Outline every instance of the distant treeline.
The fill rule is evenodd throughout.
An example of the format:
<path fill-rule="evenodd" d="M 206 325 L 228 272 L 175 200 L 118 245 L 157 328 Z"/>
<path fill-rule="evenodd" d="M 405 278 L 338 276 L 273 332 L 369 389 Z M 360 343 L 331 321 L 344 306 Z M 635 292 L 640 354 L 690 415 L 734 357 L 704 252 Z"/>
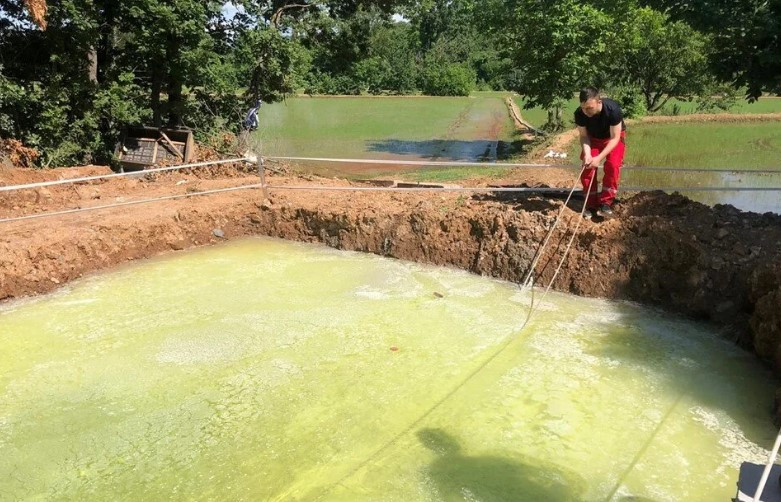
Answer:
<path fill-rule="evenodd" d="M 109 161 L 121 125 L 137 123 L 194 127 L 201 139 L 238 128 L 242 112 L 258 97 L 269 103 L 297 91 L 320 94 L 398 94 L 465 95 L 474 90 L 513 90 L 525 96 L 529 105 L 550 109 L 548 128 L 561 127 L 561 106 L 581 85 L 594 84 L 609 90 L 633 116 L 658 110 L 672 97 L 696 100 L 703 110 L 726 106 L 739 90 L 751 96 L 781 88 L 781 0 L 617 0 L 609 1 L 543 0 L 236 0 L 227 4 L 206 0 L 51 0 L 43 16 L 44 1 L 0 0 L 0 138 L 15 138 L 41 151 L 43 165 Z M 26 8 L 35 7 L 34 17 Z"/>

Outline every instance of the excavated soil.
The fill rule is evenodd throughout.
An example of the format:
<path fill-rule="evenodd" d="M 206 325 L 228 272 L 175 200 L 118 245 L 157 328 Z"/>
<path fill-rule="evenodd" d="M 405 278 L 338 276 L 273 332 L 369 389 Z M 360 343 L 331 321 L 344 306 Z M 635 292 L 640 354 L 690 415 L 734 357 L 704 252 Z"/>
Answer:
<path fill-rule="evenodd" d="M 508 196 L 447 193 L 340 192 L 272 190 L 269 202 L 259 189 L 245 190 L 19 221 L 0 221 L 0 300 L 45 293 L 78 278 L 125 262 L 248 235 L 266 235 L 307 242 L 321 242 L 338 249 L 363 251 L 401 259 L 455 267 L 516 282 L 521 281 L 563 201 L 539 195 Z M 677 195 L 643 192 L 616 205 L 617 218 L 605 221 L 583 221 L 569 256 L 555 282 L 554 288 L 579 295 L 634 300 L 716 323 L 742 345 L 781 372 L 781 215 L 744 213 L 729 206 L 708 207 Z M 220 167 L 213 170 L 95 181 L 12 192 L 0 192 L 0 219 L 138 200 L 257 183 L 251 167 Z M 579 215 L 574 204 L 564 212 L 564 222 L 540 261 L 538 285 L 549 281 Z M 111 172 L 106 168 L 94 167 L 43 171 L 0 169 L 0 186 Z M 503 181 L 531 185 L 571 186 L 572 175 L 555 171 L 518 171 Z M 304 178 L 271 174 L 268 182 L 277 186 L 325 185 L 349 186 L 349 181 Z"/>

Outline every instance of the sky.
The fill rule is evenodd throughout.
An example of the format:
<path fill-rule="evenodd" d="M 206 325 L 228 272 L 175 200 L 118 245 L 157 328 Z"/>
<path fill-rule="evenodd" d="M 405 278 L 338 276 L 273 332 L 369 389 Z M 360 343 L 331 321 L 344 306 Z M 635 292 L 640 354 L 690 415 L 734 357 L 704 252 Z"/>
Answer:
<path fill-rule="evenodd" d="M 222 7 L 222 11 L 227 18 L 230 19 L 238 12 L 238 8 L 230 2 L 226 2 Z M 399 14 L 394 14 L 392 17 L 393 21 L 398 22 L 403 22 L 407 20 Z"/>

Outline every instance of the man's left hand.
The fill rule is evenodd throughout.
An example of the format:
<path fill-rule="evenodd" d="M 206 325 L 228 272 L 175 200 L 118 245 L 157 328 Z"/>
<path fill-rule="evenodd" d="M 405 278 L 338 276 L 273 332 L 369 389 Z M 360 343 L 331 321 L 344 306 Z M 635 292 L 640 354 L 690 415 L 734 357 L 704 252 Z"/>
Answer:
<path fill-rule="evenodd" d="M 601 161 L 601 160 L 598 155 L 597 157 L 592 158 L 590 163 L 583 165 L 587 169 L 594 169 L 598 168 L 599 165 Z"/>

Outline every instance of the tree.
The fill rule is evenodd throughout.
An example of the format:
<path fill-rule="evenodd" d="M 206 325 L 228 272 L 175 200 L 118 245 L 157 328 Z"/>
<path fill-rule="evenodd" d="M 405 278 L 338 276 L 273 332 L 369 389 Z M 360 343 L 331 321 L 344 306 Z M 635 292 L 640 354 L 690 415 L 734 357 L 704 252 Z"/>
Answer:
<path fill-rule="evenodd" d="M 173 0 L 166 2 L 147 0 L 59 0 L 48 5 L 46 32 L 35 29 L 29 22 L 21 0 L 0 0 L 0 62 L 0 137 L 12 136 L 42 150 L 42 164 L 62 165 L 86 162 L 108 162 L 121 127 L 128 124 L 145 123 L 194 126 L 199 140 L 218 130 L 238 129 L 241 116 L 241 87 L 249 87 L 253 94 L 272 100 L 289 91 L 285 47 L 289 41 L 265 23 L 254 25 L 233 25 L 221 16 L 221 3 L 208 0 Z M 271 30 L 277 37 L 258 37 L 270 43 L 248 44 L 258 50 L 257 58 L 243 58 L 237 45 L 243 34 L 253 30 Z"/>
<path fill-rule="evenodd" d="M 747 97 L 755 99 L 765 92 L 781 92 L 781 0 L 643 0 L 644 4 L 666 11 L 675 19 L 685 20 L 695 28 L 712 36 L 713 48 L 711 55 L 711 64 L 721 78 L 731 82 L 737 87 L 747 87 Z"/>
<path fill-rule="evenodd" d="M 39 28 L 45 30 L 47 26 L 46 16 L 47 10 L 47 4 L 45 0 L 23 0 L 33 21 Z"/>
<path fill-rule="evenodd" d="M 413 92 L 417 89 L 418 67 L 417 55 L 418 49 L 416 33 L 410 24 L 402 22 L 376 28 L 371 35 L 369 54 L 376 62 L 376 68 L 371 71 L 380 76 L 377 86 L 379 90 L 400 94 Z"/>
<path fill-rule="evenodd" d="M 425 67 L 423 76 L 422 89 L 427 95 L 442 96 L 467 96 L 475 89 L 476 75 L 474 70 L 465 64 L 450 63 L 445 65 L 434 64 L 430 64 Z"/>
<path fill-rule="evenodd" d="M 541 106 L 549 110 L 548 128 L 559 129 L 563 127 L 561 109 L 564 102 L 570 98 L 575 90 L 595 80 L 616 44 L 614 24 L 612 18 L 602 11 L 590 5 L 573 0 L 513 0 L 507 7 L 507 23 L 501 35 L 514 71 L 507 85 L 527 98 L 527 107 Z"/>
<path fill-rule="evenodd" d="M 670 21 L 667 15 L 647 7 L 631 10 L 621 26 L 619 46 L 621 50 L 613 53 L 603 81 L 606 86 L 618 85 L 638 90 L 644 98 L 646 109 L 650 112 L 659 111 L 671 97 L 689 98 L 707 93 L 713 81 L 709 68 L 708 53 L 710 38 L 697 32 L 684 22 Z"/>

